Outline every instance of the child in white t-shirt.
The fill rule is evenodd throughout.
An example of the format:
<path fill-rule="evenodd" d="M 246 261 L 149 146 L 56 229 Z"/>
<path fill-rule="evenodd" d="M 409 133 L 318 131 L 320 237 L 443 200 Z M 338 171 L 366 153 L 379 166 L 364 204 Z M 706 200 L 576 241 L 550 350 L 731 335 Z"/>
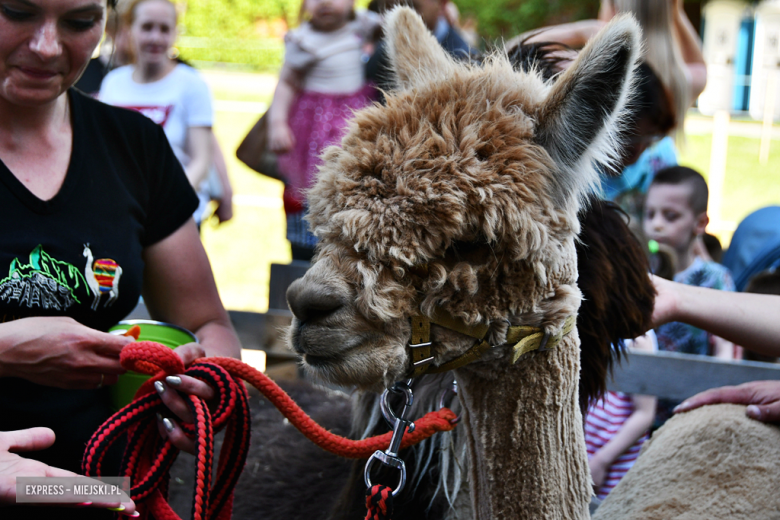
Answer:
<path fill-rule="evenodd" d="M 132 38 L 135 63 L 115 69 L 104 78 L 99 95 L 101 101 L 141 112 L 158 124 L 162 126 L 176 156 L 184 168 L 191 185 L 197 190 L 201 203 L 194 215 L 196 222 L 200 222 L 210 198 L 208 179 L 214 160 L 216 142 L 212 130 L 213 121 L 212 100 L 208 86 L 196 70 L 173 59 L 170 52 L 176 37 L 176 8 L 169 0 L 135 0 L 128 5 L 126 20 Z"/>

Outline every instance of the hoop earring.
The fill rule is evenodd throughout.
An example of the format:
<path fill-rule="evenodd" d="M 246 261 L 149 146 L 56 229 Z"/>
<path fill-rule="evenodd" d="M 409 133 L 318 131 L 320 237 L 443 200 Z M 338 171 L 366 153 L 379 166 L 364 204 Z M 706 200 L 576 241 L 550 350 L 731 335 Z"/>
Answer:
<path fill-rule="evenodd" d="M 172 47 L 168 50 L 167 54 L 168 58 L 172 60 L 176 60 L 179 57 L 180 53 L 179 49 L 176 47 Z"/>

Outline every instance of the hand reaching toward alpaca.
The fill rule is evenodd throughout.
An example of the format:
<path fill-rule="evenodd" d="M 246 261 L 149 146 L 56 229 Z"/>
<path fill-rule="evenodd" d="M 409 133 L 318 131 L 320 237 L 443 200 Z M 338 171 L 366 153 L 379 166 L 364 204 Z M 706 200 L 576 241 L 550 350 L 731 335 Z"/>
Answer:
<path fill-rule="evenodd" d="M 707 390 L 688 399 L 675 408 L 675 413 L 686 412 L 705 405 L 722 403 L 747 404 L 746 415 L 751 418 L 763 422 L 771 423 L 780 422 L 780 381 L 755 381 L 735 386 L 729 386 Z"/>

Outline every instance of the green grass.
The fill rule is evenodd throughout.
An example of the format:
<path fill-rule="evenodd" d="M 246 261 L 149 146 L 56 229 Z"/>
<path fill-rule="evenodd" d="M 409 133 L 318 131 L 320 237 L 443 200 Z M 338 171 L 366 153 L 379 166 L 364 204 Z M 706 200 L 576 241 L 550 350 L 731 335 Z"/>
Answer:
<path fill-rule="evenodd" d="M 284 214 L 281 205 L 282 183 L 264 177 L 247 168 L 235 158 L 235 149 L 259 116 L 255 113 L 218 112 L 214 129 L 228 162 L 229 174 L 238 199 L 233 220 L 216 228 L 211 222 L 203 226 L 203 241 L 211 261 L 220 293 L 227 308 L 263 312 L 267 310 L 270 263 L 288 263 L 291 258 L 289 245 L 285 238 Z M 722 219 L 736 224 L 755 209 L 772 204 L 780 204 L 780 141 L 772 141 L 769 163 L 761 165 L 758 160 L 759 139 L 731 137 L 728 143 L 727 169 L 723 192 Z M 205 73 L 217 100 L 261 102 L 270 103 L 276 78 L 269 75 L 251 75 L 229 72 Z M 711 135 L 688 135 L 687 143 L 681 152 L 681 163 L 708 175 L 711 149 Z M 726 245 L 730 239 L 730 231 L 718 234 Z"/>

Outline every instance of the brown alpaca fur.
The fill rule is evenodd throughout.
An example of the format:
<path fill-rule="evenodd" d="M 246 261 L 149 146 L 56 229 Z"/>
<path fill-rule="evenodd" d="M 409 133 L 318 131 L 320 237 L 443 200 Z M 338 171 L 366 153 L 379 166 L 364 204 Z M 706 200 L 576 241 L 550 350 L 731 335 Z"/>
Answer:
<path fill-rule="evenodd" d="M 729 405 L 708 406 L 673 417 L 644 446 L 637 462 L 601 505 L 594 516 L 594 520 L 693 520 L 698 519 L 719 520 L 771 520 L 780 517 L 780 497 L 776 485 L 780 480 L 780 428 L 747 418 L 744 405 Z"/>
<path fill-rule="evenodd" d="M 604 394 L 606 377 L 612 363 L 613 355 L 619 355 L 620 340 L 638 337 L 650 328 L 655 292 L 648 276 L 649 264 L 646 254 L 628 227 L 625 214 L 613 203 L 599 200 L 594 198 L 590 204 L 590 209 L 581 213 L 580 220 L 582 229 L 577 244 L 577 258 L 579 274 L 578 285 L 583 294 L 583 303 L 578 314 L 577 325 L 581 343 L 580 408 L 585 412 L 589 400 Z"/>
<path fill-rule="evenodd" d="M 579 342 L 576 332 L 566 335 L 555 350 L 525 354 L 513 365 L 511 348 L 505 345 L 508 325 L 531 325 L 555 335 L 580 306 L 575 245 L 580 204 L 599 182 L 593 159 L 607 162 L 619 147 L 614 139 L 629 95 L 640 46 L 639 29 L 630 17 L 618 17 L 595 37 L 554 84 L 547 84 L 538 72 L 515 72 L 506 56 L 494 55 L 481 67 L 458 64 L 447 56 L 411 9 L 397 8 L 387 16 L 388 49 L 401 90 L 387 94 L 387 107 L 374 106 L 357 113 L 340 147 L 328 148 L 316 184 L 309 194 L 310 224 L 321 241 L 314 266 L 288 289 L 288 302 L 294 315 L 289 344 L 302 355 L 305 369 L 314 376 L 367 389 L 381 389 L 408 374 L 409 317 L 420 312 L 430 315 L 439 307 L 470 324 L 489 324 L 488 341 L 495 346 L 478 361 L 455 372 L 461 391 L 472 503 L 475 519 L 516 518 L 585 518 L 591 490 L 578 404 Z M 447 329 L 431 327 L 433 364 L 440 366 L 473 346 L 473 339 Z"/>

